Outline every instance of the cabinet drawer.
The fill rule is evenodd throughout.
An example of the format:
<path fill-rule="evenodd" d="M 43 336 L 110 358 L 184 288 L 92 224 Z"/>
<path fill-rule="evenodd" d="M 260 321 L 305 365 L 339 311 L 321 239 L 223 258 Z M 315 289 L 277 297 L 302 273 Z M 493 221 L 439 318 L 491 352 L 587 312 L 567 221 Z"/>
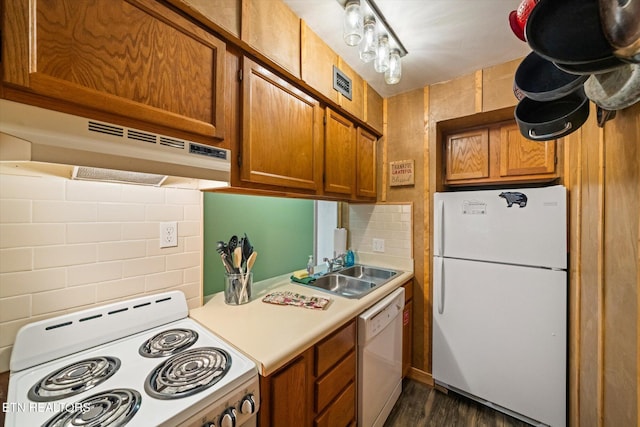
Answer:
<path fill-rule="evenodd" d="M 325 373 L 328 369 L 334 365 L 355 347 L 356 327 L 354 320 L 351 323 L 322 342 L 315 347 L 315 374 L 318 378 Z"/>
<path fill-rule="evenodd" d="M 343 390 L 348 383 L 354 381 L 356 369 L 356 355 L 355 351 L 349 355 L 333 369 L 328 372 L 324 377 L 316 381 L 315 388 L 315 410 L 319 413 L 334 399 L 340 390 Z"/>
<path fill-rule="evenodd" d="M 342 426 L 350 424 L 355 419 L 355 383 L 351 383 L 340 395 L 332 405 L 328 407 L 326 411 L 316 418 L 314 425 L 316 427 L 325 427 Z"/>

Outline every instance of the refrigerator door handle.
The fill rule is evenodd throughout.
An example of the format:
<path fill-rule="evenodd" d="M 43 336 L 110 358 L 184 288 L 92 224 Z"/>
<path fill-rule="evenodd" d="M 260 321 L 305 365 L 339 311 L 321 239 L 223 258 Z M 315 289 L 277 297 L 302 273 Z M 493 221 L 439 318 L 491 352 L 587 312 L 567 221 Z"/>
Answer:
<path fill-rule="evenodd" d="M 438 305 L 438 313 L 443 315 L 444 309 L 445 298 L 444 277 L 444 259 L 440 257 L 436 257 L 436 267 L 435 276 L 436 284 L 435 288 L 438 289 L 438 299 L 437 297 Z"/>
<path fill-rule="evenodd" d="M 443 256 L 444 254 L 444 200 L 438 200 L 438 206 L 436 210 L 436 216 L 435 220 L 436 226 L 436 234 L 435 238 L 437 247 L 435 251 L 437 256 Z"/>

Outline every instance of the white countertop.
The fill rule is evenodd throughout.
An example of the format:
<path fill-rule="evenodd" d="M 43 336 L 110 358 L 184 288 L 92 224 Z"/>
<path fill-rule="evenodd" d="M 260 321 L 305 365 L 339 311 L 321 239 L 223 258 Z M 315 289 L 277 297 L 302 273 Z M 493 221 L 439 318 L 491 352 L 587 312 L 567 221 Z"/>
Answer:
<path fill-rule="evenodd" d="M 413 277 L 413 271 L 402 271 L 391 281 L 359 299 L 349 299 L 290 282 L 290 274 L 254 283 L 251 302 L 238 306 L 225 304 L 223 292 L 217 293 L 203 306 L 190 311 L 190 316 L 254 360 L 261 375 L 266 376 L 271 374 L 308 348 L 355 317 Z M 307 296 L 315 295 L 333 299 L 325 311 L 292 306 L 276 305 L 262 302 L 262 298 L 272 291 L 290 291 Z"/>

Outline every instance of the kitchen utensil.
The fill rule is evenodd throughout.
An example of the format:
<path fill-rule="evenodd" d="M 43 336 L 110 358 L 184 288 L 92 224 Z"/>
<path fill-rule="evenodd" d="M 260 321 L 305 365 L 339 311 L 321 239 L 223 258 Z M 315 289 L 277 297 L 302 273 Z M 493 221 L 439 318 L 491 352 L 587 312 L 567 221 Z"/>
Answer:
<path fill-rule="evenodd" d="M 257 257 L 257 252 L 252 252 L 248 259 L 247 259 L 245 272 L 240 295 L 240 300 L 244 300 L 244 298 L 248 298 L 247 294 L 249 285 L 248 281 L 250 276 L 251 270 L 254 264 Z"/>
<path fill-rule="evenodd" d="M 588 79 L 584 85 L 585 92 L 588 98 L 593 101 L 596 105 L 606 110 L 620 110 L 628 107 L 640 101 L 640 64 L 626 64 L 625 66 L 609 73 L 593 75 Z"/>
<path fill-rule="evenodd" d="M 229 252 L 232 253 L 234 252 L 238 245 L 238 237 L 235 235 L 233 235 L 230 239 L 228 244 Z"/>
<path fill-rule="evenodd" d="M 538 101 L 551 101 L 565 96 L 579 88 L 589 77 L 588 75 L 579 75 L 571 74 L 561 70 L 550 61 L 540 56 L 535 51 L 526 56 L 517 68 L 514 79 L 515 83 L 522 93 L 529 98 Z"/>
<path fill-rule="evenodd" d="M 235 267 L 237 273 L 242 273 L 241 269 L 242 261 L 242 249 L 239 247 L 235 247 L 235 250 L 233 251 L 233 255 L 234 269 Z"/>
<path fill-rule="evenodd" d="M 570 134 L 584 124 L 589 114 L 589 101 L 586 96 L 583 87 L 561 98 L 551 101 L 536 101 L 526 97 L 519 102 L 515 110 L 515 117 L 521 133 L 525 138 L 538 141 L 552 140 Z"/>
<path fill-rule="evenodd" d="M 517 37 L 523 41 L 526 41 L 524 30 L 529 16 L 531 12 L 536 5 L 539 0 L 523 0 L 520 4 L 516 11 L 512 11 L 509 15 L 509 22 L 512 30 Z"/>
<path fill-rule="evenodd" d="M 227 273 L 232 273 L 234 270 L 234 268 L 228 252 L 228 248 L 224 242 L 218 240 L 217 244 L 216 251 L 220 254 L 223 265 Z"/>
<path fill-rule="evenodd" d="M 613 49 L 604 35 L 600 21 L 598 0 L 540 0 L 529 15 L 525 29 L 525 37 L 531 48 L 544 58 L 566 64 L 582 64 L 586 62 L 597 61 L 613 55 Z"/>
<path fill-rule="evenodd" d="M 605 73 L 610 72 L 625 65 L 623 61 L 615 56 L 611 55 L 599 60 L 580 63 L 576 63 L 568 64 L 556 61 L 554 63 L 558 68 L 568 73 L 580 75 L 588 75 Z"/>
<path fill-rule="evenodd" d="M 245 261 L 248 259 L 253 251 L 253 246 L 251 246 L 248 236 L 247 236 L 245 232 L 242 242 L 243 257 Z"/>
<path fill-rule="evenodd" d="M 627 61 L 640 63 L 640 0 L 599 0 L 600 18 L 604 34 L 611 46 L 615 49 L 613 54 Z"/>

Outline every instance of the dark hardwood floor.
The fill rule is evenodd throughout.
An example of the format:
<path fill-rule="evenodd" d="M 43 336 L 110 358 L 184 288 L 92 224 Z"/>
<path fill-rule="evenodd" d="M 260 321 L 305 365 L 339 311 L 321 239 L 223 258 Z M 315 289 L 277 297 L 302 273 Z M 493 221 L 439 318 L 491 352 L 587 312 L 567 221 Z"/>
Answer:
<path fill-rule="evenodd" d="M 463 427 L 528 427 L 530 425 L 503 413 L 489 408 L 465 397 L 452 393 L 446 394 L 413 380 L 405 379 L 403 383 L 403 390 L 401 395 L 385 423 L 383 427 Z"/>

